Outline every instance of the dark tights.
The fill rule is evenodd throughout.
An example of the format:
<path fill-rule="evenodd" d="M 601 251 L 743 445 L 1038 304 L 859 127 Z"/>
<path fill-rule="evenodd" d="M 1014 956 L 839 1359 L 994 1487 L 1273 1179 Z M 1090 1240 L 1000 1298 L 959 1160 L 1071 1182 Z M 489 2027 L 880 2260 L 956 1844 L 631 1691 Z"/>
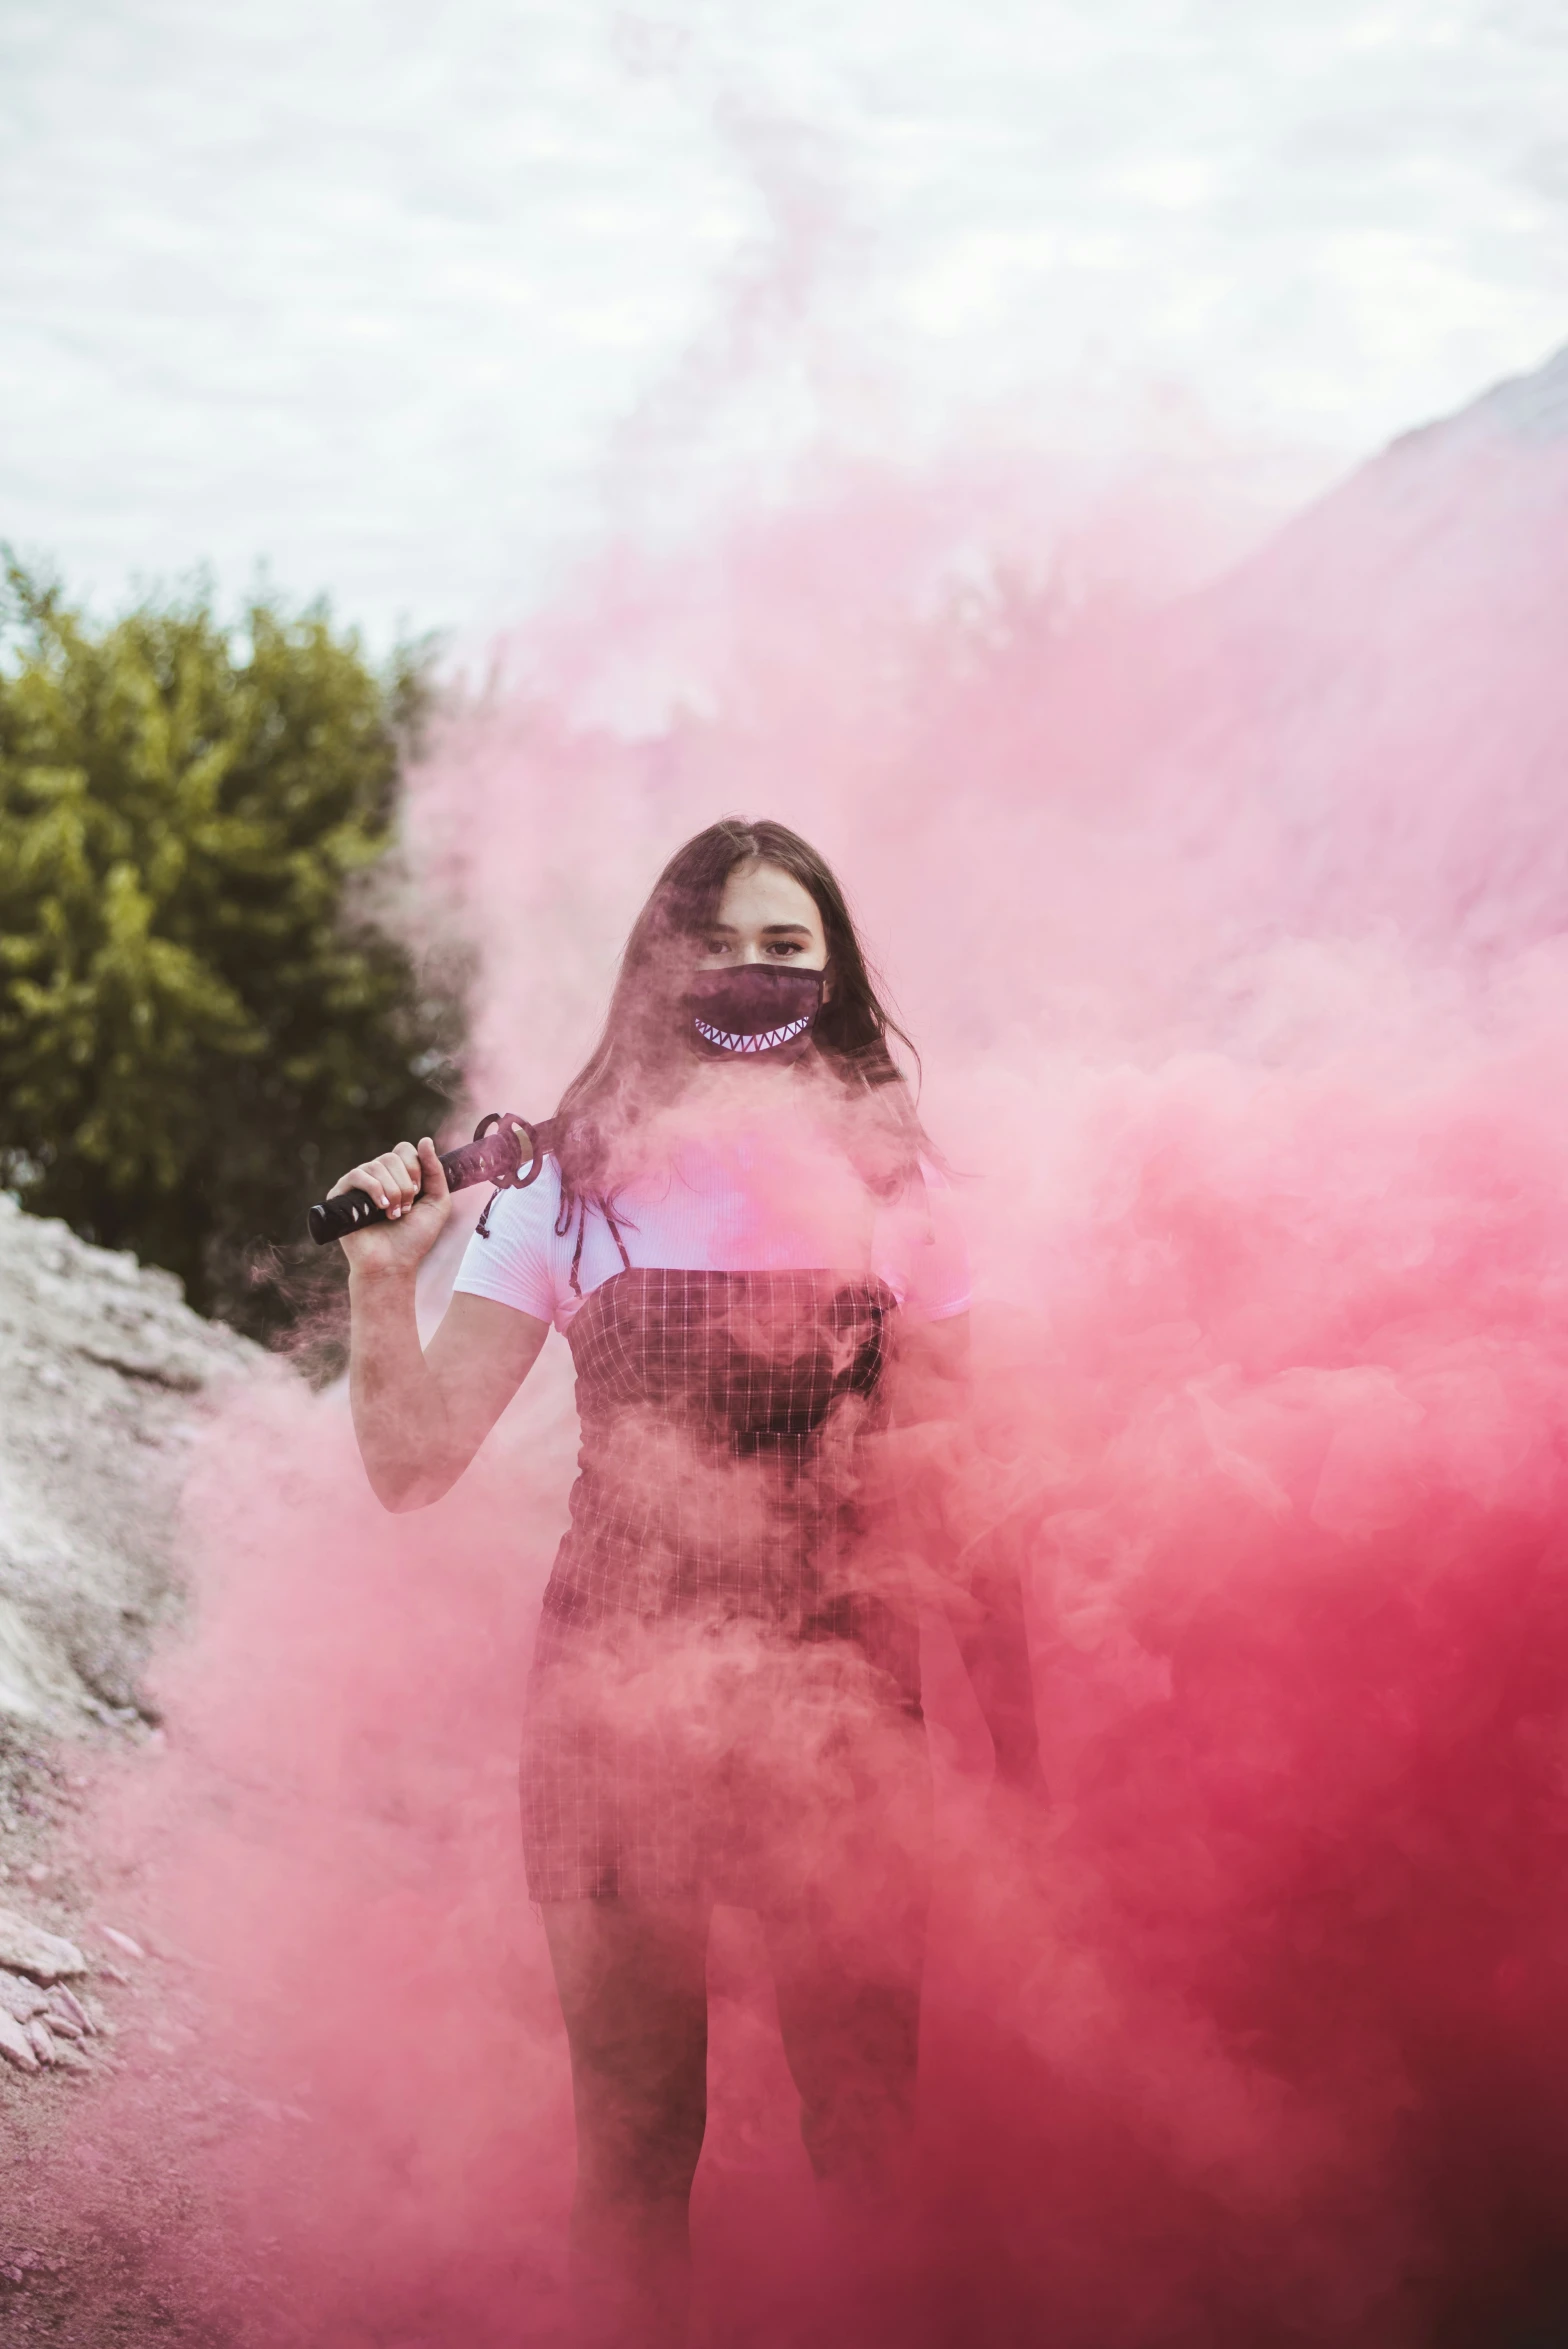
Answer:
<path fill-rule="evenodd" d="M 688 2202 L 705 2129 L 707 2029 L 706 1958 L 710 1905 L 699 1900 L 637 1902 L 613 1898 L 545 1903 L 543 1916 L 570 2044 L 578 2147 L 578 2178 L 571 2223 L 574 2276 L 585 2318 L 600 2341 L 637 2340 L 652 2349 L 682 2341 L 689 2280 Z M 924 1902 L 913 1898 L 892 1928 L 884 1917 L 876 1934 L 825 1927 L 806 1909 L 762 1919 L 775 1981 L 784 2049 L 801 2100 L 803 2140 L 818 2181 L 851 2199 L 896 2195 L 913 2124 Z"/>

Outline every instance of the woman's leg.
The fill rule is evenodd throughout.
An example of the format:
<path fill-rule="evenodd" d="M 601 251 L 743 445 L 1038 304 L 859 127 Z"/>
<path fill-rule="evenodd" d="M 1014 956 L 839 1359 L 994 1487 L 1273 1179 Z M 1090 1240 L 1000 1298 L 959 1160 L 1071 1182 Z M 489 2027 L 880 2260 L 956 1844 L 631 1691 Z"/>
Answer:
<path fill-rule="evenodd" d="M 688 2202 L 706 2125 L 707 1975 L 708 1905 L 698 1901 L 645 1902 L 611 1899 L 543 1903 L 542 1913 L 570 2045 L 577 2133 L 577 2183 L 570 2228 L 574 2284 L 597 2341 L 634 2341 L 660 2349 L 683 2340 L 689 2287 Z"/>
<path fill-rule="evenodd" d="M 846 1933 L 818 1912 L 763 1918 L 777 1994 L 784 2051 L 801 2098 L 801 2127 L 805 2147 L 820 2184 L 846 2203 L 896 2207 L 906 2182 L 914 2126 L 924 1928 L 923 1904 L 908 1900 L 873 1933 Z"/>
<path fill-rule="evenodd" d="M 762 1918 L 777 1994 L 784 2050 L 802 2102 L 802 2135 L 816 2175 L 836 2200 L 897 2206 L 906 2180 L 914 2125 L 921 1989 L 930 1880 L 930 1785 L 923 1730 L 897 1715 L 856 1723 L 838 1750 L 842 1777 L 854 1792 L 802 1810 L 816 1848 L 805 1852 L 792 1900 L 770 1903 Z"/>

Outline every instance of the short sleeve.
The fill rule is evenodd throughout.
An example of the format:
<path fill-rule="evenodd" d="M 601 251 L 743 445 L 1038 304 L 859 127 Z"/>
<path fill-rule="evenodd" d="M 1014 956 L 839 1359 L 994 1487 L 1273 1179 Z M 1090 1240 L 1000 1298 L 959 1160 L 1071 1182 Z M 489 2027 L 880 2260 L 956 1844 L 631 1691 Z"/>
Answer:
<path fill-rule="evenodd" d="M 933 1321 L 953 1318 L 970 1308 L 971 1280 L 967 1246 L 953 1188 L 937 1169 L 922 1165 L 921 1177 L 879 1222 L 877 1269 L 899 1296 L 902 1307 L 914 1320 Z"/>
<path fill-rule="evenodd" d="M 558 1323 L 560 1303 L 555 1226 L 559 1207 L 559 1173 L 550 1159 L 536 1181 L 524 1189 L 503 1189 L 491 1200 L 485 1232 L 475 1231 L 468 1243 L 454 1285 L 455 1292 L 486 1297 L 549 1323 Z"/>

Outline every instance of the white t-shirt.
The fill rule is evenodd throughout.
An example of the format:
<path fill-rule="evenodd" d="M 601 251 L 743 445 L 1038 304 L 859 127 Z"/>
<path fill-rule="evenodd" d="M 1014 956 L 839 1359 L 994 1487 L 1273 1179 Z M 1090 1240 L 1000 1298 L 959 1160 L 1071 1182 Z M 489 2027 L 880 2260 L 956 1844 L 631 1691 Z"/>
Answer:
<path fill-rule="evenodd" d="M 631 1266 L 720 1272 L 821 1269 L 883 1280 L 906 1311 L 922 1321 L 952 1318 L 970 1303 L 969 1263 L 951 1189 L 936 1170 L 925 1165 L 895 1199 L 878 1200 L 842 1158 L 818 1153 L 795 1160 L 732 1135 L 722 1144 L 685 1143 L 668 1166 L 624 1183 L 611 1203 Z M 560 1234 L 560 1178 L 556 1161 L 549 1157 L 537 1180 L 525 1190 L 504 1190 L 491 1201 L 487 1233 L 470 1237 L 454 1288 L 511 1306 L 565 1331 L 584 1298 L 625 1267 L 604 1213 L 591 1206 L 583 1228 L 576 1295 L 570 1281 L 580 1213 L 575 1206 L 566 1233 Z"/>

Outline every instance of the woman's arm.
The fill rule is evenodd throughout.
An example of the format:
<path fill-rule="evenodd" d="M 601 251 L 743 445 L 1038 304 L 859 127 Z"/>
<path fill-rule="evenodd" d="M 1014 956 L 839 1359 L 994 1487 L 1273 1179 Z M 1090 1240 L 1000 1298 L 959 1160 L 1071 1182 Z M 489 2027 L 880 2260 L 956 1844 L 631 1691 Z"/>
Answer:
<path fill-rule="evenodd" d="M 1042 1785 L 1037 1726 L 1020 1573 L 998 1544 L 984 1539 L 968 1554 L 962 1590 L 955 1582 L 952 1535 L 939 1495 L 932 1494 L 929 1527 L 917 1529 L 925 1544 L 949 1554 L 931 1557 L 941 1583 L 953 1593 L 948 1610 L 961 1656 L 993 1740 L 998 1782 L 1035 1791 Z M 946 1423 L 957 1446 L 965 1442 L 961 1421 L 969 1405 L 969 1327 L 967 1314 L 940 1321 L 907 1325 L 900 1333 L 893 1410 L 894 1426 L 908 1429 Z M 936 1483 L 945 1482 L 943 1462 L 936 1462 Z"/>
<path fill-rule="evenodd" d="M 396 1512 L 421 1507 L 441 1497 L 461 1475 L 537 1358 L 549 1325 L 493 1300 L 460 1293 L 454 1297 L 427 1349 L 420 1346 L 415 1311 L 417 1271 L 450 1217 L 450 1198 L 434 1143 L 427 1137 L 351 1170 L 333 1189 L 365 1189 L 388 1213 L 389 1221 L 347 1236 L 341 1242 L 349 1259 L 351 1319 L 350 1394 L 356 1435 L 371 1487 L 385 1507 Z"/>

